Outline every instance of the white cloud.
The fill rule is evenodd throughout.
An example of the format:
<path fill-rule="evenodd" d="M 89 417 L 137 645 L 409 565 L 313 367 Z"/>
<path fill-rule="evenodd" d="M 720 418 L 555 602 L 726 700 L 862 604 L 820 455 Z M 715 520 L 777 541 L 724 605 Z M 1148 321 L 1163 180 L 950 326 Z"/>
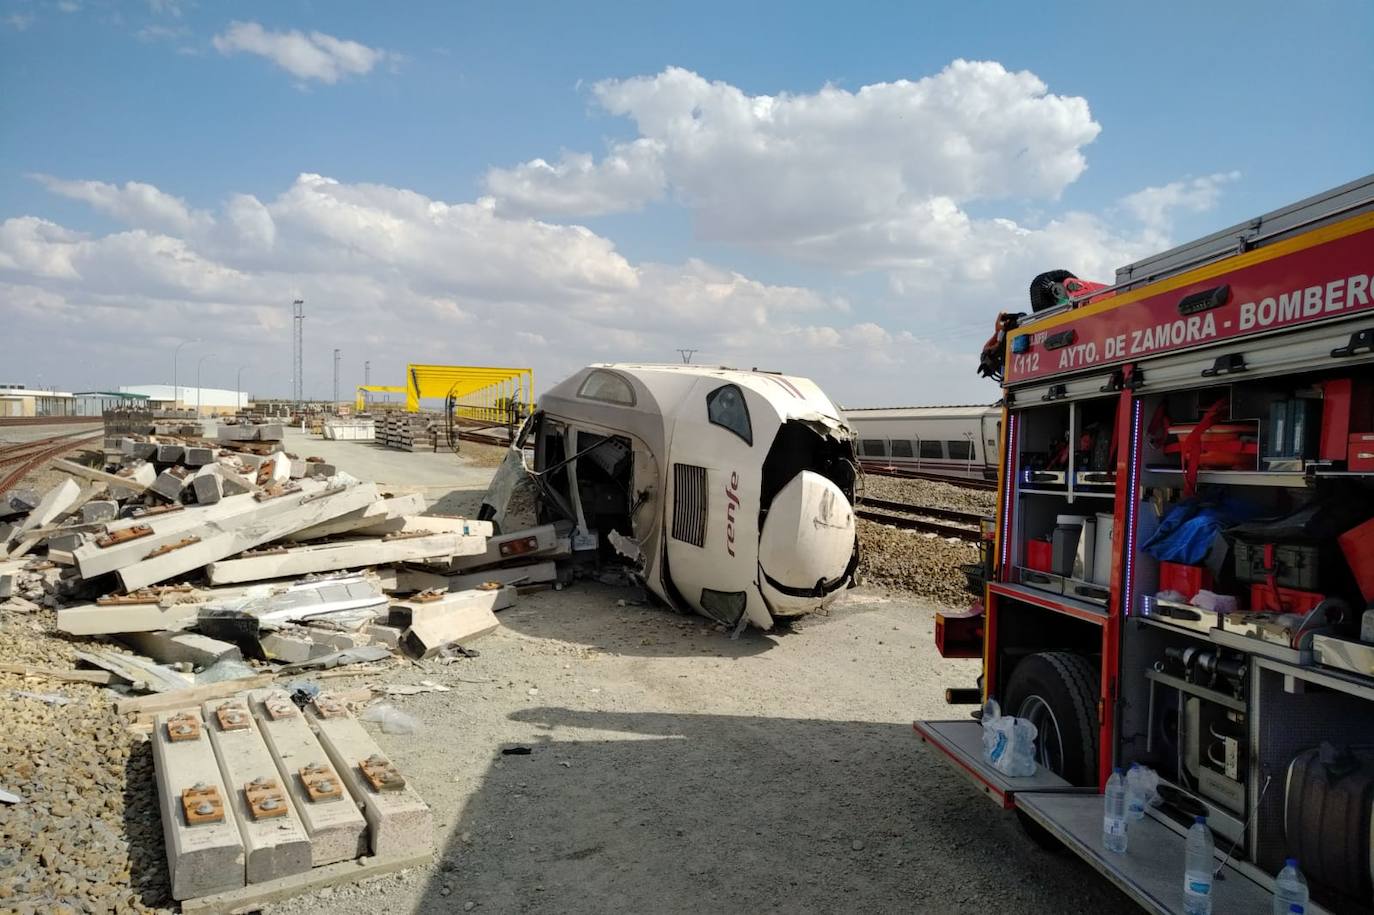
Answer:
<path fill-rule="evenodd" d="M 1232 171 L 1168 183 L 1162 186 L 1147 187 L 1124 197 L 1121 202 L 1124 209 L 1144 224 L 1148 230 L 1166 235 L 1173 227 L 1173 214 L 1177 211 L 1196 213 L 1206 212 L 1214 208 L 1220 197 L 1224 185 L 1240 178 L 1240 172 Z"/>
<path fill-rule="evenodd" d="M 1056 97 L 1032 74 L 962 60 L 929 78 L 843 90 L 828 86 L 810 95 L 754 96 L 683 70 L 596 85 L 594 96 L 606 111 L 632 119 L 640 135 L 612 143 L 602 159 L 572 152 L 487 173 L 487 197 L 450 203 L 396 186 L 343 182 L 307 172 L 273 198 L 235 193 L 209 213 L 151 185 L 40 178 L 55 193 L 85 201 L 129 226 L 129 231 L 91 237 L 27 214 L 0 223 L 0 299 L 27 302 L 15 329 L 21 359 L 56 330 L 136 361 L 147 343 L 215 331 L 220 350 L 240 351 L 264 371 L 288 357 L 290 298 L 306 297 L 308 348 L 321 354 L 317 377 L 327 391 L 332 346 L 371 360 L 379 382 L 408 361 L 531 364 L 549 381 L 593 360 L 675 360 L 677 346 L 699 349 L 696 361 L 775 368 L 813 377 L 837 399 L 853 404 L 993 400 L 997 389 L 973 375 L 977 352 L 999 311 L 1024 309 L 1029 278 L 1054 267 L 1110 283 L 1116 267 L 1167 246 L 1176 214 L 1206 211 L 1235 174 L 1223 173 L 1146 188 L 1092 214 L 1058 207 L 1053 201 L 1085 168 L 1083 149 L 1099 132 L 1083 99 Z M 610 239 L 562 218 L 636 208 L 654 200 L 675 201 L 690 211 L 700 236 L 802 263 L 811 286 L 790 282 L 780 264 L 770 282 L 686 255 L 675 263 L 633 262 Z M 90 364 L 119 364 L 97 353 Z"/>
<path fill-rule="evenodd" d="M 999 310 L 1023 308 L 1029 279 L 1046 269 L 1067 268 L 1085 277 L 1111 281 L 1116 267 L 1168 244 L 1175 214 L 1209 210 L 1234 172 L 1137 191 L 1102 214 L 1058 210 L 1053 203 L 1086 169 L 1085 149 L 1100 132 L 1085 99 L 1055 95 L 1034 73 L 1009 71 L 999 63 L 956 60 L 934 76 L 864 86 L 853 92 L 827 85 L 810 94 L 757 95 L 676 67 L 648 76 L 596 83 L 590 93 L 601 110 L 632 121 L 637 137 L 611 144 L 604 158 L 566 151 L 555 165 L 540 159 L 486 173 L 486 183 L 498 212 L 566 217 L 634 209 L 658 198 L 673 198 L 691 213 L 698 238 L 750 248 L 841 275 L 885 273 L 891 295 L 887 305 L 865 310 L 889 324 L 919 328 L 922 338 L 975 348 Z M 864 333 L 825 325 L 796 331 L 811 347 L 846 346 Z M 1023 214 L 1031 209 L 1048 214 L 1029 221 Z"/>
<path fill-rule="evenodd" d="M 152 185 L 133 181 L 126 182 L 122 187 L 98 181 L 72 181 L 39 174 L 31 176 L 52 192 L 65 197 L 86 202 L 96 209 L 134 227 L 163 229 L 184 233 L 210 222 L 209 214 L 192 211 L 182 199 L 164 193 Z"/>
<path fill-rule="evenodd" d="M 810 94 L 750 95 L 736 87 L 672 67 L 656 75 L 596 83 L 591 94 L 604 111 L 633 120 L 639 135 L 634 141 L 615 144 L 601 161 L 566 153 L 557 166 L 538 160 L 488 173 L 487 184 L 500 207 L 519 213 L 574 215 L 636 208 L 667 189 L 692 212 L 700 238 L 764 247 L 797 258 L 851 269 L 919 257 L 966 218 L 960 208 L 971 201 L 1054 198 L 1087 167 L 1083 150 L 1100 132 L 1084 99 L 1054 95 L 1034 73 L 1008 71 L 998 63 L 957 60 L 933 77 L 864 86 L 853 93 L 830 85 Z"/>
<path fill-rule="evenodd" d="M 0 24 L 3 24 L 17 31 L 25 31 L 32 25 L 35 20 L 34 14 L 16 12 L 0 18 Z"/>
<path fill-rule="evenodd" d="M 847 316 L 848 302 L 799 286 L 771 284 L 692 258 L 677 264 L 631 262 L 607 239 L 581 227 L 503 216 L 486 200 L 454 204 L 386 185 L 346 183 L 306 173 L 273 199 L 235 194 L 212 214 L 190 209 L 178 197 L 151 186 L 45 179 L 45 186 L 140 225 L 105 235 L 84 234 L 33 216 L 19 216 L 0 222 L 0 299 L 24 304 L 7 328 L 21 357 L 14 370 L 43 361 L 41 342 L 59 332 L 75 351 L 92 346 L 91 358 L 73 363 L 77 372 L 106 371 L 89 382 L 130 382 L 127 365 L 145 365 L 139 349 L 176 339 L 213 336 L 215 353 L 253 368 L 260 378 L 288 357 L 290 299 L 300 294 L 307 302 L 307 347 L 321 355 L 338 345 L 351 357 L 371 359 L 379 383 L 408 361 L 532 364 L 550 382 L 592 360 L 674 360 L 676 345 L 701 348 L 698 359 L 782 369 L 832 380 L 851 376 L 854 357 L 895 364 L 911 336 Z M 329 369 L 322 355 L 316 394 L 328 390 Z"/>
<path fill-rule="evenodd" d="M 618 145 L 598 163 L 589 154 L 567 153 L 555 164 L 537 158 L 510 169 L 492 169 L 486 177 L 487 187 L 499 203 L 503 212 L 515 215 L 594 215 L 637 208 L 661 196 L 666 186 L 661 144 L 654 140 L 642 139 Z"/>
<path fill-rule="evenodd" d="M 135 33 L 138 39 L 146 43 L 161 41 L 173 41 L 186 37 L 190 31 L 184 26 L 178 26 L 174 27 L 157 24 L 149 24 Z"/>
<path fill-rule="evenodd" d="M 166 15 L 176 18 L 181 18 L 183 14 L 183 5 L 182 0 L 147 0 L 150 11 L 155 14 Z"/>
<path fill-rule="evenodd" d="M 304 33 L 297 30 L 279 32 L 269 31 L 256 22 L 235 21 L 222 33 L 213 37 L 212 44 L 222 54 L 249 53 L 264 57 L 298 78 L 332 84 L 348 76 L 365 75 L 390 56 L 386 51 L 319 32 Z"/>
<path fill-rule="evenodd" d="M 56 5 L 58 10 L 64 13 L 69 14 L 76 13 L 81 9 L 81 5 L 75 0 L 58 0 Z"/>

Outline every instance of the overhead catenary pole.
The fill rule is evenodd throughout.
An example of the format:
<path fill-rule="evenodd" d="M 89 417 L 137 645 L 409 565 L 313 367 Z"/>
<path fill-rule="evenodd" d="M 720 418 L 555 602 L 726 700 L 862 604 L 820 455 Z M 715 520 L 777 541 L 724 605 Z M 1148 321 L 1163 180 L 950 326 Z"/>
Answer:
<path fill-rule="evenodd" d="M 337 413 L 339 406 L 339 374 L 341 351 L 339 348 L 334 348 L 333 353 L 334 358 L 333 365 L 333 390 L 332 394 L 333 406 L 333 410 Z"/>
<path fill-rule="evenodd" d="M 205 360 L 214 357 L 214 353 L 204 355 L 198 360 L 196 378 L 197 386 L 197 399 L 196 414 L 198 418 L 201 416 L 202 396 L 201 381 L 201 369 Z"/>
<path fill-rule="evenodd" d="M 180 348 L 190 343 L 200 342 L 198 338 L 179 342 L 174 349 L 173 368 L 173 389 L 172 408 L 176 409 L 180 399 L 179 395 L 177 366 L 179 353 Z"/>
<path fill-rule="evenodd" d="M 294 299 L 293 305 L 293 397 L 297 410 L 301 409 L 303 402 L 303 339 L 304 299 Z"/>
<path fill-rule="evenodd" d="M 235 391 L 236 399 L 236 408 L 241 411 L 245 405 L 242 394 L 242 387 L 241 382 L 242 372 L 245 366 L 240 366 L 237 371 Z"/>

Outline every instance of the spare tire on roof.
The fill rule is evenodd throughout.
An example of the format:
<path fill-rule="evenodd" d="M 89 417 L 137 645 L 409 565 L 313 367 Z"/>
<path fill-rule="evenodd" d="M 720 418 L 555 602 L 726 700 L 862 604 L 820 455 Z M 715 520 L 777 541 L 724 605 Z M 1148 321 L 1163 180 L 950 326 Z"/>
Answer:
<path fill-rule="evenodd" d="M 1029 295 L 1032 311 L 1036 313 L 1056 306 L 1059 301 L 1055 288 L 1056 284 L 1060 284 L 1067 279 L 1076 279 L 1075 273 L 1065 270 L 1052 270 L 1037 275 L 1032 281 L 1029 288 Z"/>

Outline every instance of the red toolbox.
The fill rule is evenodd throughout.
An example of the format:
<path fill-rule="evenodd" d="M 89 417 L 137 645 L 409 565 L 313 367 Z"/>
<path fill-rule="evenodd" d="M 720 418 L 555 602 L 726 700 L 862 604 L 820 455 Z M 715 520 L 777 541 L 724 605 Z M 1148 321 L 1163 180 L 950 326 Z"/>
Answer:
<path fill-rule="evenodd" d="M 1374 603 L 1374 519 L 1371 519 L 1339 535 L 1338 542 L 1348 564 L 1366 601 Z"/>
<path fill-rule="evenodd" d="M 1052 544 L 1049 540 L 1031 539 L 1026 542 L 1025 567 L 1035 571 L 1048 572 L 1052 570 L 1053 559 Z"/>
<path fill-rule="evenodd" d="M 935 643 L 938 651 L 943 658 L 979 658 L 983 657 L 984 617 L 982 603 L 977 602 L 965 612 L 937 612 L 935 619 Z"/>
<path fill-rule="evenodd" d="M 1251 585 L 1250 598 L 1250 612 L 1263 612 L 1287 613 L 1304 615 L 1326 599 L 1323 594 L 1278 586 L 1264 583 Z"/>
<path fill-rule="evenodd" d="M 1159 591 L 1174 591 L 1183 595 L 1185 601 L 1190 601 L 1199 591 L 1210 590 L 1212 583 L 1212 572 L 1205 567 L 1165 561 L 1161 561 L 1159 572 Z"/>
<path fill-rule="evenodd" d="M 1348 442 L 1348 457 L 1347 469 L 1352 472 L 1374 473 L 1374 432 L 1351 433 Z"/>

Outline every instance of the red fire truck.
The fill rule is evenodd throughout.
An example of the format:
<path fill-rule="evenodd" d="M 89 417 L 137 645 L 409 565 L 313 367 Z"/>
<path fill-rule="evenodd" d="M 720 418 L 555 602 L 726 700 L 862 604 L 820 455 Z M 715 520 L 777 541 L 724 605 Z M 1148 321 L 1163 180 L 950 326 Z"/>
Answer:
<path fill-rule="evenodd" d="M 1019 815 L 1032 839 L 1068 846 L 1149 911 L 1181 912 L 1185 835 L 1197 815 L 1206 815 L 1218 849 L 1213 912 L 1268 912 L 1275 874 L 1294 856 L 1310 884 L 1315 910 L 1367 911 L 1374 898 L 1374 408 L 1374 175 L 1121 268 L 1111 285 L 1085 282 L 1061 270 L 1035 278 L 1029 314 L 1002 316 L 981 370 L 1002 380 L 1004 403 L 996 526 L 981 614 L 938 618 L 937 641 L 945 657 L 982 657 L 980 689 L 951 689 L 951 702 L 997 699 L 1002 712 L 1036 725 L 1036 775 L 1008 778 L 984 760 L 980 716 L 915 723 L 917 735 L 997 803 Z M 1149 765 L 1160 777 L 1159 796 L 1145 820 L 1131 824 L 1126 855 L 1103 850 L 1103 788 L 1113 769 Z"/>

